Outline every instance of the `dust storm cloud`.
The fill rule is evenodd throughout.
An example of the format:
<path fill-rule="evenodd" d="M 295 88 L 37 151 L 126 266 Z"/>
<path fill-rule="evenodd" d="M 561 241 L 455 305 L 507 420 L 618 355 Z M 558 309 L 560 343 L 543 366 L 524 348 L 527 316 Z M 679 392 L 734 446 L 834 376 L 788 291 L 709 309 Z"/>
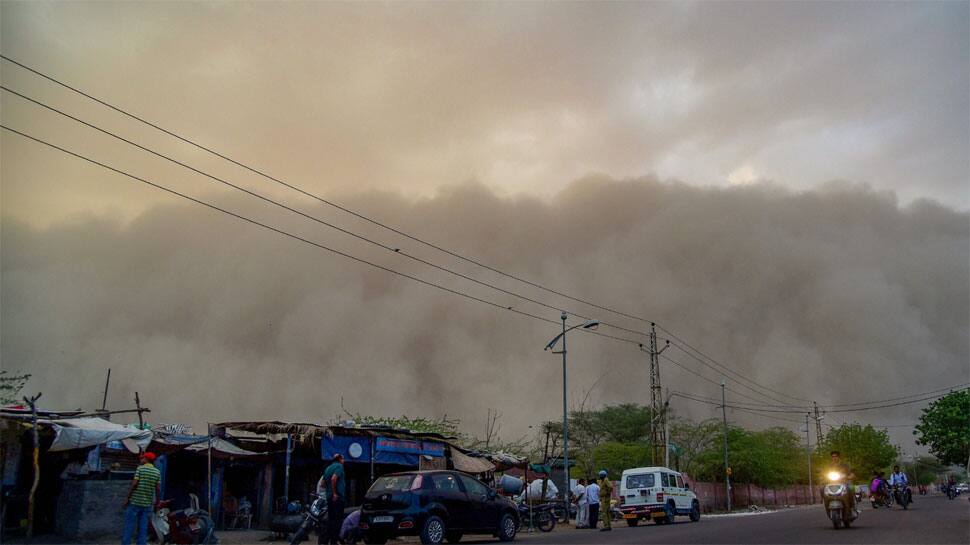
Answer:
<path fill-rule="evenodd" d="M 106 215 L 83 215 L 40 230 L 5 218 L 2 227 L 2 367 L 33 373 L 29 389 L 43 391 L 47 407 L 97 407 L 107 367 L 113 368 L 110 406 L 128 405 L 135 389 L 152 409 L 154 421 L 199 423 L 229 419 L 281 419 L 325 421 L 345 407 L 369 413 L 458 416 L 475 432 L 489 406 L 503 410 L 507 435 L 527 433 L 526 425 L 557 415 L 561 384 L 559 360 L 541 350 L 557 327 L 463 299 L 368 267 L 189 204 L 174 202 L 153 207 L 128 224 Z M 491 265 L 570 293 L 657 321 L 715 357 L 771 387 L 826 404 L 878 399 L 964 382 L 967 378 L 970 284 L 970 214 L 924 200 L 900 207 L 893 194 L 841 182 L 800 193 L 769 184 L 707 189 L 653 178 L 622 180 L 592 177 L 576 181 L 552 198 L 504 197 L 473 183 L 447 188 L 428 198 L 410 199 L 391 193 L 350 193 L 340 197 L 346 205 Z M 570 392 L 575 400 L 602 376 L 591 396 L 595 403 L 648 400 L 645 360 L 635 347 L 589 335 L 570 336 Z M 446 275 L 240 197 L 214 194 L 209 197 L 227 207 L 392 268 L 557 321 L 557 313 Z M 511 282 L 319 206 L 300 204 L 303 210 L 459 271 L 561 307 L 634 328 L 645 326 Z M 665 363 L 662 376 L 670 388 L 712 396 L 717 388 Z M 878 424 L 917 415 L 918 409 L 911 406 L 855 417 Z M 720 377 L 673 350 L 669 355 L 716 380 Z M 709 407 L 681 404 L 675 408 L 697 417 L 709 416 Z M 771 424 L 737 413 L 740 421 Z"/>

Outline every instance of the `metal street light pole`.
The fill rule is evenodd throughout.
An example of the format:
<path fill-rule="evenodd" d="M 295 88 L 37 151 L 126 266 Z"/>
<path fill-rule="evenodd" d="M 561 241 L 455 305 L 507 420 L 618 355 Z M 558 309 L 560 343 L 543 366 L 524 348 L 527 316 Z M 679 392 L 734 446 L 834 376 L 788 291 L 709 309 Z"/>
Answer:
<path fill-rule="evenodd" d="M 565 524 L 569 524 L 569 504 L 570 488 L 568 446 L 568 419 L 567 396 L 566 337 L 566 327 L 567 313 L 561 312 L 562 328 L 562 364 L 563 386 L 563 452 L 564 478 L 563 499 L 566 516 Z"/>
<path fill-rule="evenodd" d="M 552 353 L 558 353 L 562 355 L 563 389 L 563 467 L 564 476 L 563 499 L 566 516 L 566 525 L 569 521 L 569 502 L 570 486 L 568 448 L 569 448 L 568 437 L 567 371 L 566 362 L 566 336 L 567 332 L 580 327 L 584 329 L 595 329 L 600 323 L 596 320 L 589 320 L 566 329 L 566 321 L 568 317 L 566 312 L 561 312 L 562 328 L 562 332 L 554 338 L 546 345 L 545 350 L 549 350 L 555 347 L 558 341 L 562 339 L 562 351 Z"/>

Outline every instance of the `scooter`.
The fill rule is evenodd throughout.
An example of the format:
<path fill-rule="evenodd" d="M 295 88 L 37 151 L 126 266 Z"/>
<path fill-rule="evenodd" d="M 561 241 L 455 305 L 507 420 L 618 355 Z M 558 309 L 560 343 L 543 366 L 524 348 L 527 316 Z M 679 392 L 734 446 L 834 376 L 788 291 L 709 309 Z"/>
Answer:
<path fill-rule="evenodd" d="M 823 487 L 822 494 L 825 510 L 835 529 L 842 527 L 849 528 L 852 522 L 858 518 L 859 512 L 852 508 L 850 497 L 855 494 L 845 479 L 846 476 L 837 471 L 830 471 L 827 476 L 829 482 Z"/>
<path fill-rule="evenodd" d="M 328 519 L 327 501 L 325 497 L 312 493 L 309 495 L 314 498 L 304 513 L 304 520 L 295 531 L 289 545 L 297 545 L 307 538 L 311 529 L 316 529 L 319 536 L 323 536 L 323 531 L 326 526 Z"/>
<path fill-rule="evenodd" d="M 174 511 L 170 510 L 171 500 L 165 500 L 159 501 L 150 519 L 151 530 L 159 544 L 208 544 L 217 542 L 214 535 L 215 524 L 207 512 L 199 508 L 197 495 L 190 494 L 190 508 Z"/>

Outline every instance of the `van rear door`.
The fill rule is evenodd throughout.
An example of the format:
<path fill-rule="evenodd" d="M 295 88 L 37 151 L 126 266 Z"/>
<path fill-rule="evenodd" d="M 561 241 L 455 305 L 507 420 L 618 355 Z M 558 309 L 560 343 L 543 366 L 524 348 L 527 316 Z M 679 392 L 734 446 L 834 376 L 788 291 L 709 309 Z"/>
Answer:
<path fill-rule="evenodd" d="M 625 505 L 638 505 L 652 502 L 653 498 L 648 496 L 650 489 L 654 488 L 657 484 L 656 474 L 651 472 L 649 473 L 641 473 L 629 474 L 624 477 L 623 488 Z"/>

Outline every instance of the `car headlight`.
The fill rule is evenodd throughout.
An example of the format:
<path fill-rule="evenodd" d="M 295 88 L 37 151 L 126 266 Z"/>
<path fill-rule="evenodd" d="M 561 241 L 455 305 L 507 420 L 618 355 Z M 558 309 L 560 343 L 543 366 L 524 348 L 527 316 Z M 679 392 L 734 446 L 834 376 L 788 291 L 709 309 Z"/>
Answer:
<path fill-rule="evenodd" d="M 840 472 L 836 471 L 831 471 L 827 473 L 827 478 L 831 481 L 837 481 L 842 480 L 843 476 Z"/>

